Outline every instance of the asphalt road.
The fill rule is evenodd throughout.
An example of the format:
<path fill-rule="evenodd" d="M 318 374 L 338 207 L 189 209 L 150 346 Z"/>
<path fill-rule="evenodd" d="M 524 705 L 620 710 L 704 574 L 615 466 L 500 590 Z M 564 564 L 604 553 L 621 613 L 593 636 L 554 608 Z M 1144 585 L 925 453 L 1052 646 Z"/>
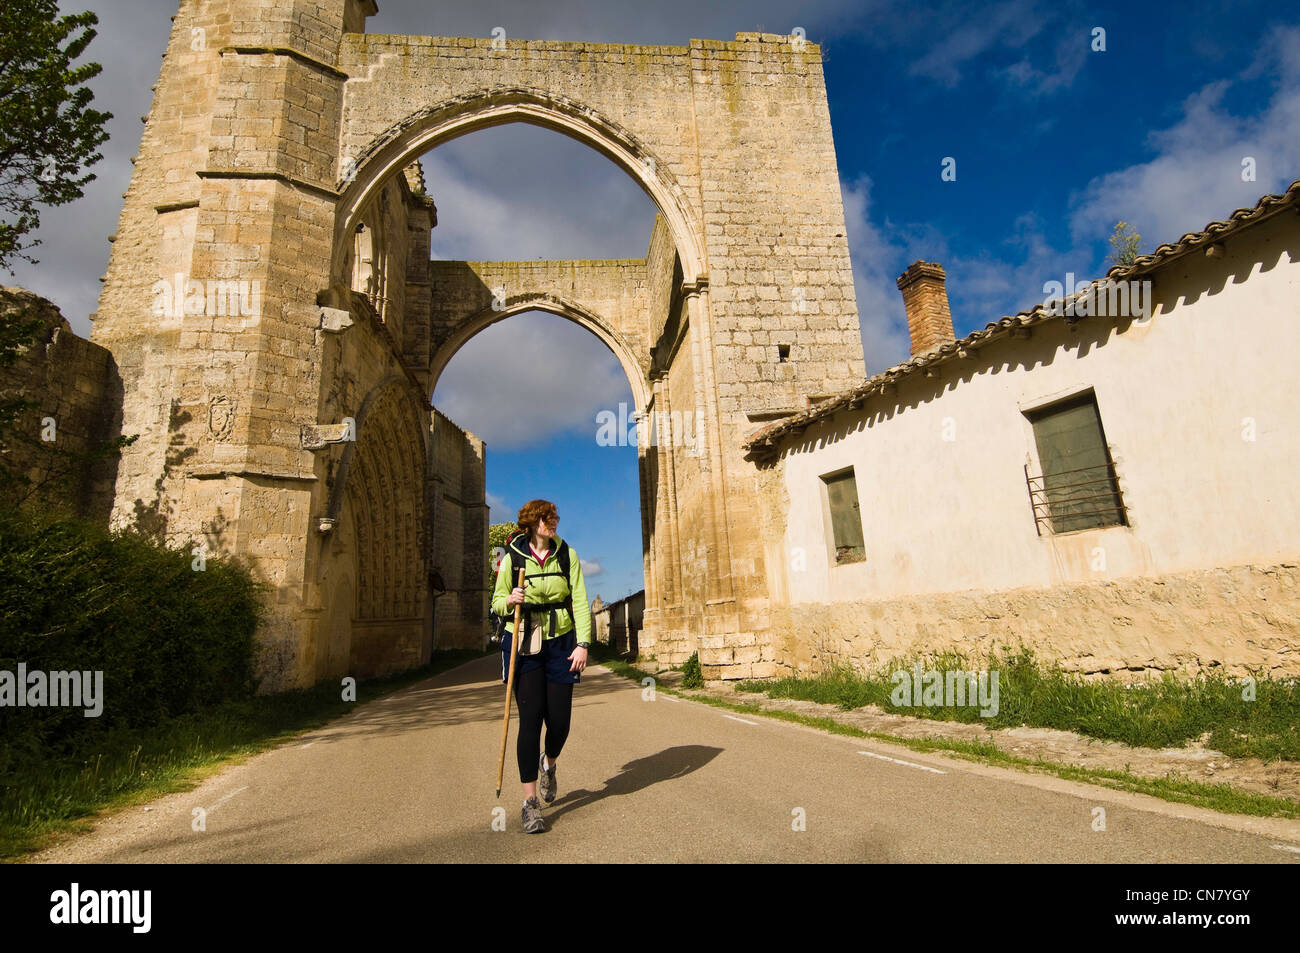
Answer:
<path fill-rule="evenodd" d="M 1300 863 L 1300 822 L 1241 818 L 1121 792 L 910 751 L 900 746 L 848 738 L 762 717 L 748 717 L 660 694 L 647 701 L 640 686 L 598 667 L 589 668 L 574 693 L 573 729 L 558 766 L 559 798 L 544 810 L 547 833 L 523 835 L 512 722 L 503 795 L 494 797 L 504 691 L 497 657 L 488 657 L 358 708 L 357 712 L 211 777 L 193 791 L 168 796 L 102 820 L 95 831 L 40 853 L 35 861 L 119 863 L 329 862 L 708 861 L 849 862 Z M 195 830 L 194 808 L 203 808 L 205 830 Z"/>

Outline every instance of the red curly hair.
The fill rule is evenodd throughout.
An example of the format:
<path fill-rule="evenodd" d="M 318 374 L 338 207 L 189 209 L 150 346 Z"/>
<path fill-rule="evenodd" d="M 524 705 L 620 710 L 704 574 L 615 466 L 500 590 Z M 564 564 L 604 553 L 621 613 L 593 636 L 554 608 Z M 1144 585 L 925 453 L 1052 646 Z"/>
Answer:
<path fill-rule="evenodd" d="M 538 520 L 545 518 L 549 524 L 558 518 L 558 512 L 555 504 L 550 501 L 539 499 L 535 499 L 525 504 L 519 511 L 517 522 L 519 529 L 525 532 L 532 533 L 536 527 Z"/>

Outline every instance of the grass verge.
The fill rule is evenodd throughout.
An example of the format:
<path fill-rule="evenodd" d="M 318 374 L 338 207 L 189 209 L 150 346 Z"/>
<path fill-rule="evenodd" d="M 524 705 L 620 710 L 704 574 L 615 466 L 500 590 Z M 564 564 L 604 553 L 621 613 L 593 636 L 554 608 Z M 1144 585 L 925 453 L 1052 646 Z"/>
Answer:
<path fill-rule="evenodd" d="M 868 731 L 825 717 L 764 708 L 758 704 L 733 702 L 710 695 L 679 691 L 659 685 L 657 691 L 743 714 L 761 716 L 804 725 L 836 734 L 880 741 L 920 752 L 939 752 L 973 762 L 1013 768 L 1155 797 L 1221 812 L 1261 817 L 1300 818 L 1300 806 L 1287 799 L 1243 791 L 1226 784 L 1209 784 L 1180 777 L 1145 778 L 1121 771 L 1083 767 L 1020 757 L 1007 753 L 991 743 L 948 738 L 915 739 Z M 638 682 L 655 676 L 613 655 L 592 660 L 621 676 Z"/>
<path fill-rule="evenodd" d="M 383 696 L 484 655 L 476 650 L 436 651 L 429 665 L 399 675 L 357 683 L 357 702 L 343 702 L 338 683 L 326 682 L 309 689 L 223 703 L 196 714 L 179 717 L 144 730 L 124 731 L 97 738 L 93 746 L 59 758 L 29 759 L 0 784 L 0 859 L 11 862 L 50 844 L 60 834 L 90 830 L 93 815 L 142 803 L 168 793 L 188 790 L 229 763 L 236 763 L 354 710 L 356 705 Z"/>
<path fill-rule="evenodd" d="M 846 710 L 873 704 L 891 713 L 917 715 L 920 698 L 911 698 L 912 674 L 936 673 L 943 682 L 935 688 L 946 688 L 949 674 L 987 672 L 987 687 L 995 688 L 993 705 L 959 704 L 925 704 L 924 718 L 983 724 L 990 728 L 1029 726 L 1071 731 L 1094 738 L 1149 748 L 1183 747 L 1201 737 L 1212 748 L 1234 758 L 1256 757 L 1264 761 L 1300 760 L 1300 684 L 1270 680 L 1261 673 L 1243 679 L 1214 674 L 1188 679 L 1167 674 L 1128 686 L 1112 681 L 1091 681 L 1037 661 L 1030 650 L 1000 651 L 973 665 L 958 653 L 912 658 L 864 673 L 842 662 L 829 664 L 819 676 L 740 682 L 737 690 L 836 705 Z"/>

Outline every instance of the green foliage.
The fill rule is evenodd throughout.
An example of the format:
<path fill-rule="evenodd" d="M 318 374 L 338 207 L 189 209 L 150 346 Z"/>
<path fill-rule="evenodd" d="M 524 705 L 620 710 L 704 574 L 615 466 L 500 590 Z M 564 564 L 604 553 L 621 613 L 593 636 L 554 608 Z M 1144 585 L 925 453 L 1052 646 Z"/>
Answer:
<path fill-rule="evenodd" d="M 504 548 L 507 535 L 518 527 L 515 523 L 498 523 L 489 525 L 487 545 L 489 558 L 489 565 L 487 569 L 487 581 L 490 589 L 494 584 L 496 576 L 490 563 L 493 549 L 499 546 Z"/>
<path fill-rule="evenodd" d="M 831 663 L 817 677 L 741 682 L 737 690 L 767 693 L 771 698 L 794 698 L 836 705 L 845 710 L 871 705 L 893 712 L 928 718 L 984 724 L 991 728 L 1030 726 L 1053 728 L 1142 747 L 1179 747 L 1208 734 L 1207 745 L 1232 757 L 1300 760 L 1300 684 L 1268 680 L 1261 672 L 1255 676 L 1255 700 L 1243 699 L 1243 680 L 1214 673 L 1186 680 L 1169 674 L 1128 687 L 1116 681 L 1091 680 L 1039 662 L 1030 649 L 1022 647 L 1017 651 L 1001 650 L 974 664 L 958 653 L 911 657 L 863 674 L 843 662 Z M 891 697 L 898 683 L 891 678 L 892 673 L 910 670 L 918 662 L 926 672 L 967 672 L 979 669 L 998 673 L 998 712 L 991 717 L 983 717 L 978 706 L 898 706 Z"/>
<path fill-rule="evenodd" d="M 14 260 L 36 261 L 24 252 L 39 243 L 23 239 L 39 227 L 39 207 L 63 205 L 83 196 L 82 187 L 95 177 L 81 171 L 103 157 L 96 149 L 109 138 L 103 128 L 111 114 L 92 109 L 93 93 L 85 84 L 102 70 L 96 62 L 73 67 L 95 36 L 96 14 L 87 12 L 59 17 L 56 0 L 28 0 L 0 5 L 0 217 L 0 268 L 9 268 Z"/>
<path fill-rule="evenodd" d="M 40 242 L 24 238 L 39 227 L 40 206 L 66 204 L 84 195 L 82 189 L 95 175 L 80 172 L 103 157 L 96 149 L 109 137 L 103 128 L 112 115 L 89 108 L 94 95 L 85 84 L 100 72 L 99 64 L 72 65 L 95 36 L 96 15 L 89 12 L 59 17 L 56 0 L 30 0 L 0 5 L 0 268 L 9 269 L 15 260 L 36 261 L 24 252 Z M 46 478 L 36 483 L 0 459 L 0 497 L 11 504 L 46 490 L 57 493 L 102 458 L 114 455 L 135 438 L 120 438 L 81 454 L 42 444 L 34 435 L 14 428 L 19 419 L 39 406 L 35 401 L 19 398 L 0 401 L 0 442 L 7 436 L 37 446 L 49 460 Z M 0 367 L 12 366 L 21 353 L 36 343 L 45 322 L 24 308 L 4 309 L 0 316 Z"/>
<path fill-rule="evenodd" d="M 505 523 L 490 524 L 488 535 L 488 544 L 489 550 L 497 546 L 504 546 L 508 535 L 517 528 L 516 524 L 511 522 Z"/>
<path fill-rule="evenodd" d="M 169 718 L 254 694 L 254 634 L 260 618 L 262 588 L 244 567 L 219 557 L 208 557 L 204 571 L 192 569 L 190 553 L 166 549 L 133 533 L 110 533 L 83 520 L 11 508 L 0 511 L 0 670 L 15 672 L 20 661 L 31 671 L 103 671 L 103 713 L 98 717 L 85 717 L 83 708 L 60 707 L 22 708 L 0 707 L 0 778 L 21 761 L 47 757 L 94 736 L 149 727 Z"/>
<path fill-rule="evenodd" d="M 0 308 L 0 367 L 11 367 L 24 351 L 34 343 L 45 324 L 41 317 L 21 308 Z"/>
<path fill-rule="evenodd" d="M 23 351 L 35 342 L 44 324 L 40 317 L 31 316 L 27 312 L 17 309 L 0 309 L 0 368 L 12 366 Z M 0 400 L 0 450 L 6 437 L 21 417 L 39 406 L 38 402 L 21 398 Z M 4 454 L 0 454 L 0 493 L 6 493 L 10 486 L 24 483 L 26 478 L 9 465 Z"/>
<path fill-rule="evenodd" d="M 33 313 L 22 307 L 0 307 L 0 368 L 12 367 L 24 352 L 36 343 L 45 323 L 41 316 Z M 19 398 L 8 400 L 0 400 L 0 450 L 4 438 L 20 417 L 39 406 L 38 402 Z M 21 483 L 22 479 L 7 465 L 4 456 L 0 454 L 0 493 L 6 494 L 2 498 L 7 499 L 8 484 Z"/>
<path fill-rule="evenodd" d="M 704 683 L 697 651 L 683 664 L 683 678 L 681 683 L 683 688 L 696 688 L 703 687 Z"/>
<path fill-rule="evenodd" d="M 1128 223 L 1119 220 L 1114 227 L 1114 231 L 1109 241 L 1112 251 L 1108 259 L 1112 266 L 1119 266 L 1131 264 L 1139 255 L 1141 236 L 1133 230 Z"/>

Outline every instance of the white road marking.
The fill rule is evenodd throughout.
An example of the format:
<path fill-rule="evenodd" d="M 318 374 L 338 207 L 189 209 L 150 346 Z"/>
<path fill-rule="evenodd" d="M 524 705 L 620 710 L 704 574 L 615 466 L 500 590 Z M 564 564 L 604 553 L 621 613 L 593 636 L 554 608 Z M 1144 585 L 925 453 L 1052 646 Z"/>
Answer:
<path fill-rule="evenodd" d="M 316 742 L 314 740 L 299 746 L 301 750 L 309 747 Z"/>
<path fill-rule="evenodd" d="M 204 812 L 204 814 L 210 814 L 224 803 L 232 798 L 242 790 L 248 790 L 247 784 L 240 788 L 236 788 L 229 793 L 217 798 L 216 802 Z M 147 806 L 144 810 L 148 810 Z"/>
<path fill-rule="evenodd" d="M 681 701 L 681 700 L 677 698 L 672 696 L 673 695 L 664 694 L 663 697 L 672 702 L 677 703 Z"/>
<path fill-rule="evenodd" d="M 244 786 L 228 793 L 219 799 L 208 809 L 208 813 L 211 813 L 219 805 L 241 792 L 248 789 L 248 786 Z"/>
<path fill-rule="evenodd" d="M 859 751 L 860 754 L 869 756 L 894 763 L 919 769 L 942 775 L 948 773 L 932 767 L 894 758 L 868 751 Z"/>
<path fill-rule="evenodd" d="M 1281 844 L 1271 845 L 1276 849 L 1296 853 L 1300 853 L 1300 847 Z"/>
<path fill-rule="evenodd" d="M 757 722 L 750 721 L 730 715 L 724 715 L 723 717 L 749 725 L 757 726 Z"/>

